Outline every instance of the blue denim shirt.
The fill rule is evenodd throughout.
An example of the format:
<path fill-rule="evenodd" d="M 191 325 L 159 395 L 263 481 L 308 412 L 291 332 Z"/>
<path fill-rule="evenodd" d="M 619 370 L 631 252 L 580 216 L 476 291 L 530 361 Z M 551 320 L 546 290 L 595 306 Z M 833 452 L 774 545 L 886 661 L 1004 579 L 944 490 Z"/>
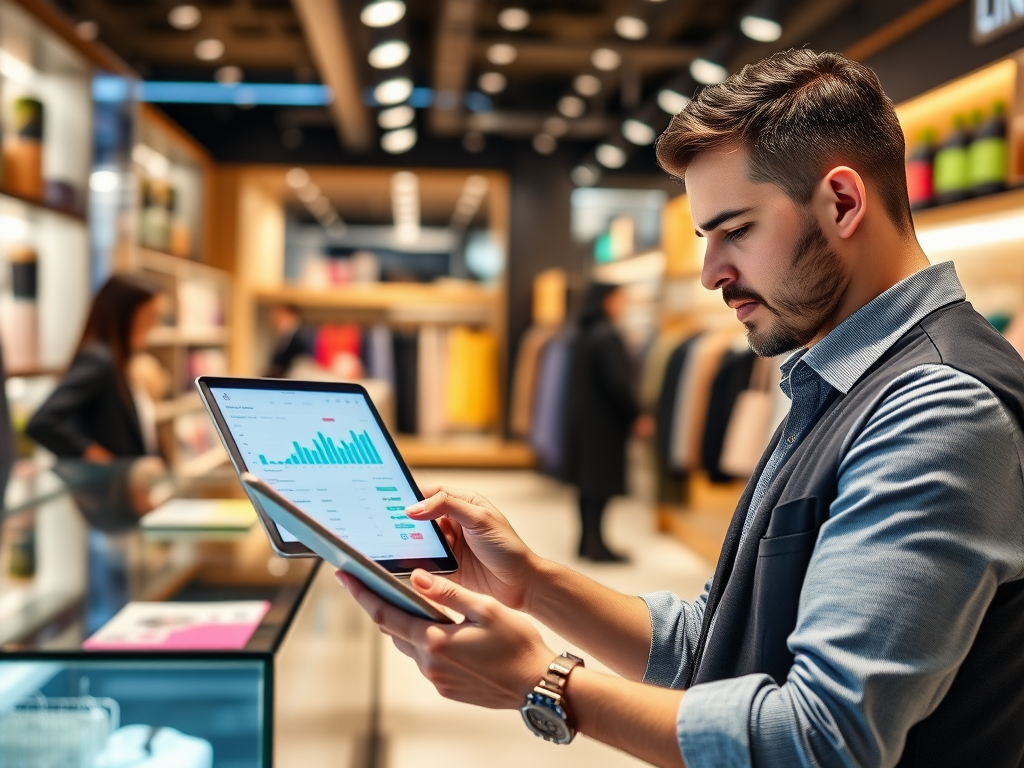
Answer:
<path fill-rule="evenodd" d="M 757 674 L 693 686 L 683 698 L 676 718 L 680 749 L 689 768 L 757 766 L 893 766 L 899 761 L 909 728 L 932 712 L 948 690 L 998 585 L 1024 576 L 1024 434 L 994 394 L 974 377 L 943 365 L 924 365 L 907 372 L 853 441 L 840 466 L 838 495 L 823 526 L 804 581 L 796 627 L 786 642 L 796 658 L 785 684 L 779 687 L 768 675 Z M 783 437 L 759 479 L 746 517 L 749 524 L 770 480 L 797 444 L 798 436 L 833 388 L 845 393 L 907 331 L 933 310 L 965 296 L 951 263 L 942 263 L 914 274 L 859 309 L 810 350 L 798 350 L 784 363 L 782 387 L 792 402 Z M 690 603 L 664 591 L 643 596 L 650 610 L 653 634 L 645 682 L 679 689 L 688 677 L 711 581 L 698 599 Z M 925 509 L 929 526 L 918 525 Z"/>

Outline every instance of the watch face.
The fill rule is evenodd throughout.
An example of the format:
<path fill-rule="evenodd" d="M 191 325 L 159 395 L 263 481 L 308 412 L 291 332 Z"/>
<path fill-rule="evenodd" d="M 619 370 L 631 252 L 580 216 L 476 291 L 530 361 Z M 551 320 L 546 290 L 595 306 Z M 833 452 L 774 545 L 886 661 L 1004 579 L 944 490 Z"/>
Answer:
<path fill-rule="evenodd" d="M 522 715 L 528 727 L 537 735 L 549 741 L 562 744 L 568 744 L 572 738 L 572 734 L 559 707 L 552 702 L 546 701 L 542 702 L 529 702 L 521 708 Z"/>

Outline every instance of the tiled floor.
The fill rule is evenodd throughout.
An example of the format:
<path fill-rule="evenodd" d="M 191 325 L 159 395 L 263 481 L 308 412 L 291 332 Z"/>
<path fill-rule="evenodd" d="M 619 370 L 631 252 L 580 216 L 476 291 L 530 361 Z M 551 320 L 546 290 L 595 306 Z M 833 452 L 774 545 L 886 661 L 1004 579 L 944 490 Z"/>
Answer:
<path fill-rule="evenodd" d="M 524 764 L 590 768 L 637 765 L 633 759 L 584 737 L 567 748 L 552 746 L 528 734 L 517 712 L 485 710 L 445 700 L 420 675 L 413 662 L 386 642 L 382 650 L 381 705 L 382 758 L 378 768 L 520 768 Z M 528 544 L 543 556 L 567 563 L 617 589 L 633 594 L 667 588 L 687 597 L 697 596 L 712 568 L 671 538 L 654 533 L 651 505 L 634 498 L 614 499 L 605 526 L 610 545 L 632 556 L 631 565 L 591 565 L 574 561 L 578 519 L 572 490 L 533 472 L 442 471 L 416 472 L 419 483 L 441 482 L 482 492 L 502 510 Z M 345 711 L 345 695 L 321 681 L 334 677 L 361 678 L 338 640 L 326 641 L 354 631 L 347 595 L 330 592 L 330 585 L 320 584 L 327 591 L 317 609 L 300 617 L 307 625 L 301 653 L 293 653 L 284 672 L 292 678 L 305 680 L 301 695 L 278 700 L 278 765 L 311 768 L 343 768 L 351 764 L 353 752 L 343 734 L 352 731 L 352 710 Z M 567 644 L 548 633 L 550 647 L 563 650 Z"/>

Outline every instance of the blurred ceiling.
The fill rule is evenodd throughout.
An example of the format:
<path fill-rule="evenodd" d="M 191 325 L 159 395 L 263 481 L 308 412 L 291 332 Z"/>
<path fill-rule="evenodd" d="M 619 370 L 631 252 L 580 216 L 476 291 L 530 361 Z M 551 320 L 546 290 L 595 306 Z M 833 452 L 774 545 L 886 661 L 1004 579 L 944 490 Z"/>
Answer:
<path fill-rule="evenodd" d="M 543 156 L 568 143 L 579 147 L 575 183 L 594 184 L 602 173 L 624 166 L 638 152 L 649 158 L 652 139 L 698 87 L 776 50 L 805 44 L 832 28 L 883 25 L 909 9 L 930 4 L 923 0 L 405 0 L 195 0 L 186 4 L 172 0 L 55 0 L 85 35 L 96 35 L 148 80 L 271 83 L 325 83 L 335 96 L 329 107 L 278 107 L 271 117 L 250 114 L 251 126 L 274 124 L 286 149 L 300 147 L 305 131 L 334 127 L 343 150 L 356 162 L 370 162 L 382 154 L 399 155 L 424 142 L 460 142 L 465 153 L 478 152 L 489 140 L 529 142 Z M 378 28 L 368 25 L 367 5 L 381 12 L 400 7 L 399 21 Z M 386 80 L 399 81 L 392 105 L 379 87 Z M 391 57 L 390 68 L 376 68 L 369 63 L 374 56 Z M 230 131 L 245 133 L 245 121 L 232 119 Z M 226 113 L 206 111 L 215 115 L 227 131 Z M 388 111 L 388 105 L 413 109 Z M 182 111 L 188 120 L 200 114 Z"/>

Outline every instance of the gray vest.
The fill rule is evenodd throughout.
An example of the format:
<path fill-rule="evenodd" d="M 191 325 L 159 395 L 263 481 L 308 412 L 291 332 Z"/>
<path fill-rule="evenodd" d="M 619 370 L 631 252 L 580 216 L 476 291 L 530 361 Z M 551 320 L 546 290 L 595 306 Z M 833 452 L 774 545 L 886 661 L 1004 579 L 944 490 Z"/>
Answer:
<path fill-rule="evenodd" d="M 1024 429 L 1024 365 L 1015 350 L 966 302 L 959 301 L 932 312 L 906 334 L 868 370 L 846 395 L 834 391 L 772 482 L 750 528 L 748 544 L 738 553 L 739 538 L 754 487 L 782 432 L 780 428 L 750 481 L 733 517 L 714 576 L 689 685 L 757 673 L 766 673 L 783 685 L 794 660 L 785 642 L 796 626 L 799 596 L 814 546 L 837 493 L 837 476 L 845 441 L 869 419 L 881 393 L 900 375 L 924 364 L 944 364 L 968 374 L 987 385 Z M 899 767 L 938 768 L 974 765 L 990 768 L 1024 768 L 1024 580 L 998 587 L 973 644 L 944 699 L 932 714 L 912 728 Z M 713 641 L 707 645 L 708 624 L 717 613 Z"/>

